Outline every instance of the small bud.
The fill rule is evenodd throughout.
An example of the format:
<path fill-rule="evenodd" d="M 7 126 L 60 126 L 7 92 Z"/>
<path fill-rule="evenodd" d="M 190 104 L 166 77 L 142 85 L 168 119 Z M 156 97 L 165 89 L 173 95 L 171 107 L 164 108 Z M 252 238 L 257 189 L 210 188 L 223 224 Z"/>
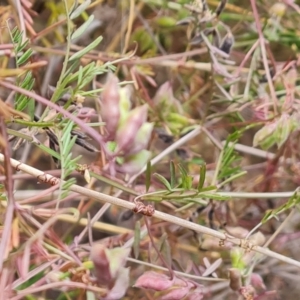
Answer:
<path fill-rule="evenodd" d="M 173 99 L 174 99 L 172 87 L 170 83 L 171 82 L 165 82 L 158 90 L 155 95 L 153 99 L 154 104 L 156 105 L 160 104 L 164 104 L 167 106 L 168 106 L 174 102 Z"/>
<path fill-rule="evenodd" d="M 125 173 L 132 175 L 138 173 L 147 163 L 151 156 L 151 152 L 146 150 L 143 150 L 138 153 L 128 157 L 126 157 L 126 160 L 120 165 L 116 165 L 116 169 L 118 172 Z"/>
<path fill-rule="evenodd" d="M 57 271 L 50 271 L 46 276 L 46 282 L 50 284 L 50 283 L 54 283 L 62 281 L 65 282 L 70 282 L 70 280 L 69 278 L 65 278 L 65 274 L 63 272 Z M 59 288 L 56 289 L 60 291 L 67 292 L 69 289 L 69 287 L 63 286 L 63 285 Z M 62 279 L 63 278 L 65 279 Z"/>
<path fill-rule="evenodd" d="M 131 111 L 128 117 L 124 123 L 118 128 L 116 136 L 117 147 L 117 151 L 118 153 L 122 152 L 124 153 L 128 152 L 131 148 L 138 132 L 142 125 L 146 122 L 147 118 L 148 107 L 147 105 L 143 105 L 143 106 L 138 107 Z"/>
<path fill-rule="evenodd" d="M 142 150 L 146 149 L 150 140 L 152 133 L 154 124 L 152 123 L 147 122 L 143 124 L 139 130 L 134 140 L 132 148 L 130 149 L 128 154 L 126 152 L 126 155 L 129 155 L 135 154 L 141 151 Z"/>
<path fill-rule="evenodd" d="M 101 97 L 101 115 L 103 120 L 106 124 L 106 129 L 108 133 L 110 139 L 113 139 L 119 123 L 120 115 L 120 110 L 119 106 L 120 98 L 120 89 L 118 83 L 119 82 L 117 77 L 111 74 L 109 74 L 108 78 L 103 90 Z"/>

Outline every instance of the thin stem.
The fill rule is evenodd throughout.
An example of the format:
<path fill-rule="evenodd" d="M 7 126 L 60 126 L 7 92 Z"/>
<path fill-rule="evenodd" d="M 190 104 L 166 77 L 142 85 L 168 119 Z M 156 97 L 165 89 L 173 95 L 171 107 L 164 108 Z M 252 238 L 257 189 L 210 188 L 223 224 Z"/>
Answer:
<path fill-rule="evenodd" d="M 14 119 L 13 121 L 9 121 L 9 123 L 14 123 L 24 125 L 30 127 L 53 127 L 54 125 L 54 123 L 52 122 L 34 122 L 18 119 Z"/>
<path fill-rule="evenodd" d="M 271 76 L 269 67 L 268 62 L 265 45 L 265 41 L 262 30 L 261 26 L 261 22 L 260 22 L 255 0 L 250 0 L 256 25 L 259 38 L 260 45 L 263 62 L 266 73 L 266 76 L 270 90 L 272 99 L 273 101 L 273 105 L 275 116 L 277 113 L 277 102 L 278 102 L 274 87 Z"/>
<path fill-rule="evenodd" d="M 173 270 L 174 274 L 187 278 L 189 278 L 195 280 L 213 282 L 220 282 L 229 281 L 226 279 L 209 277 L 204 277 L 190 274 L 181 272 L 179 271 L 174 271 Z M 149 263 L 139 260 L 131 258 L 128 257 L 127 260 L 128 261 L 139 264 L 140 265 L 148 266 L 148 267 L 160 270 L 167 272 L 169 271 L 168 269 L 154 264 Z"/>
<path fill-rule="evenodd" d="M 158 211 L 155 211 L 152 216 L 161 220 L 175 224 L 194 231 L 212 236 L 224 242 L 224 241 L 229 242 L 242 248 L 248 251 L 254 251 L 267 256 L 272 257 L 300 268 L 300 262 L 265 248 L 250 243 L 249 241 L 234 237 L 207 227 L 199 225 L 169 214 Z M 119 206 L 128 209 L 133 210 L 137 207 L 134 203 L 108 195 L 76 185 L 70 186 L 70 190 L 93 199 L 98 202 L 102 203 L 104 202 Z M 10 159 L 10 162 L 13 167 L 29 174 L 46 183 L 58 184 L 61 181 L 57 178 L 37 169 L 13 159 Z M 5 158 L 4 155 L 0 153 L 0 161 L 4 162 Z M 52 218 L 51 222 L 53 222 Z M 37 234 L 35 234 L 35 238 Z"/>

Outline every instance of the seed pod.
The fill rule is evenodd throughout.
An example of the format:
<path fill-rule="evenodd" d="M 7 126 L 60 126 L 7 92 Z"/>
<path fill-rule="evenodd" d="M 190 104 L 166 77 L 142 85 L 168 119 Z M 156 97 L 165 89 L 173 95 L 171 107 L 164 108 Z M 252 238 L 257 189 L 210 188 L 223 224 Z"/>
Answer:
<path fill-rule="evenodd" d="M 229 54 L 231 49 L 234 44 L 234 38 L 232 34 L 233 33 L 228 32 L 224 38 L 221 44 L 220 49 L 222 51 L 226 53 L 227 54 Z"/>
<path fill-rule="evenodd" d="M 221 14 L 225 7 L 227 3 L 227 0 L 221 0 L 219 3 L 219 4 L 215 11 L 215 14 L 217 17 Z"/>

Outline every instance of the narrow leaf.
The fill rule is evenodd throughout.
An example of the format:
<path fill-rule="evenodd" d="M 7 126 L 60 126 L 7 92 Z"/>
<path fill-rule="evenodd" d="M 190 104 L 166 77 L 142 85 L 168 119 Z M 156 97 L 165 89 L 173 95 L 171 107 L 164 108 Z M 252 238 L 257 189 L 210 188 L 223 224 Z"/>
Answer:
<path fill-rule="evenodd" d="M 20 95 L 20 97 L 18 97 L 16 105 L 16 110 L 19 111 L 23 111 L 26 107 L 27 106 L 29 99 L 28 101 L 28 97 L 24 95 Z"/>
<path fill-rule="evenodd" d="M 23 44 L 17 47 L 17 52 L 22 52 L 27 45 L 28 45 L 29 41 L 28 38 Z"/>
<path fill-rule="evenodd" d="M 171 161 L 170 164 L 170 177 L 171 175 L 170 183 L 172 190 L 175 187 L 176 183 L 175 167 L 175 165 L 173 161 Z"/>
<path fill-rule="evenodd" d="M 154 174 L 154 175 L 166 188 L 170 191 L 172 190 L 171 186 L 167 179 L 165 178 L 161 175 L 157 173 Z"/>
<path fill-rule="evenodd" d="M 39 148 L 44 152 L 49 154 L 49 155 L 58 159 L 59 160 L 61 159 L 60 154 L 50 148 L 49 148 L 42 144 L 36 144 L 38 147 Z"/>
<path fill-rule="evenodd" d="M 17 58 L 17 65 L 19 66 L 25 63 L 29 59 L 33 52 L 32 49 L 28 49 L 18 60 Z"/>
<path fill-rule="evenodd" d="M 70 19 L 72 20 L 78 17 L 81 13 L 85 11 L 87 7 L 91 4 L 91 0 L 88 0 L 84 2 L 75 9 L 70 15 Z"/>
<path fill-rule="evenodd" d="M 71 39 L 72 40 L 77 38 L 81 36 L 87 29 L 93 21 L 94 19 L 94 15 L 90 15 L 90 16 L 87 21 L 86 21 L 72 34 Z"/>
<path fill-rule="evenodd" d="M 183 177 L 187 177 L 188 175 L 186 170 L 180 163 L 178 166 L 181 174 Z"/>
<path fill-rule="evenodd" d="M 204 185 L 206 174 L 206 164 L 204 164 L 200 166 L 199 177 L 200 175 L 198 185 L 197 187 L 197 190 L 200 192 Z"/>
<path fill-rule="evenodd" d="M 99 37 L 89 45 L 85 48 L 80 51 L 79 51 L 70 57 L 69 60 L 70 61 L 81 58 L 83 56 L 90 51 L 99 45 L 103 38 L 102 37 L 101 35 L 100 37 Z"/>
<path fill-rule="evenodd" d="M 28 105 L 28 114 L 30 117 L 31 121 L 35 120 L 34 119 L 35 107 L 35 100 L 31 98 L 30 100 L 29 98 Z"/>

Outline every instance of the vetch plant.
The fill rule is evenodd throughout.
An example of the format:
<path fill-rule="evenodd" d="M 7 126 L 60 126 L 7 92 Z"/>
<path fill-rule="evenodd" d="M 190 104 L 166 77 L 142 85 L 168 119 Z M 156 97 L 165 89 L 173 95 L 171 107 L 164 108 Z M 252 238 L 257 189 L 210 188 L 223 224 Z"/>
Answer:
<path fill-rule="evenodd" d="M 146 150 L 150 141 L 153 128 L 153 123 L 147 122 L 148 108 L 146 104 L 133 109 L 132 110 L 127 87 L 120 88 L 118 79 L 115 75 L 109 74 L 101 96 L 100 105 L 101 103 L 101 116 L 105 123 L 105 131 L 104 138 L 109 154 L 109 169 L 111 173 L 120 172 L 132 175 L 139 172 L 147 163 L 151 155 L 150 151 Z"/>

